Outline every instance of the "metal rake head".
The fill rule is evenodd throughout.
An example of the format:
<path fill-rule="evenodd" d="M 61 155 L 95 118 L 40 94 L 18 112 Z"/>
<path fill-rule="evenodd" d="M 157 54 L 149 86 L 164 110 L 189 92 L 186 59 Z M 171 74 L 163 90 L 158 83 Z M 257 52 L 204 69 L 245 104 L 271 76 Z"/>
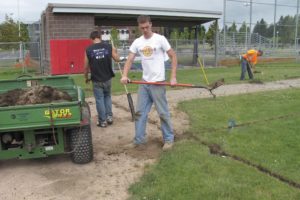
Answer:
<path fill-rule="evenodd" d="M 217 88 L 223 85 L 224 85 L 225 81 L 223 77 L 222 79 L 216 81 L 208 85 L 207 89 L 208 89 L 210 93 L 213 97 L 214 98 L 216 98 L 216 96 L 212 91 Z"/>

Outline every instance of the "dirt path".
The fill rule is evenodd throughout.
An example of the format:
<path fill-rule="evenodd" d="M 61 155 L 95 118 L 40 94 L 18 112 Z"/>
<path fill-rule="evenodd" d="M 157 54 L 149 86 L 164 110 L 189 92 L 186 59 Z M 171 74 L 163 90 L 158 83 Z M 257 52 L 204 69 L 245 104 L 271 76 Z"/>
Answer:
<path fill-rule="evenodd" d="M 26 199 L 35 200 L 71 200 L 88 199 L 93 200 L 97 199 L 104 200 L 123 200 L 129 197 L 127 190 L 130 185 L 139 179 L 143 173 L 145 165 L 153 163 L 161 152 L 162 141 L 157 114 L 152 110 L 147 128 L 148 142 L 147 146 L 142 150 L 127 149 L 126 145 L 130 143 L 134 135 L 134 125 L 130 120 L 130 115 L 127 110 L 127 100 L 125 95 L 113 97 L 113 109 L 115 116 L 115 121 L 114 125 L 104 129 L 95 126 L 96 120 L 96 115 L 95 106 L 93 98 L 88 99 L 92 109 L 93 121 L 92 129 L 93 133 L 94 153 L 94 161 L 85 165 L 76 165 L 71 162 L 68 155 L 49 157 L 50 158 L 31 160 L 18 160 L 0 161 L 0 200 L 7 200 Z M 177 103 L 184 100 L 209 97 L 209 93 L 205 90 L 193 89 L 186 89 L 182 90 L 167 91 L 174 129 L 177 136 L 181 134 L 187 129 L 189 124 L 187 116 L 176 109 Z M 214 92 L 218 95 L 230 95 L 260 91 L 283 89 L 294 87 L 300 87 L 300 79 L 296 79 L 262 84 L 250 84 L 228 85 L 219 88 Z M 135 101 L 137 96 L 133 95 Z"/>

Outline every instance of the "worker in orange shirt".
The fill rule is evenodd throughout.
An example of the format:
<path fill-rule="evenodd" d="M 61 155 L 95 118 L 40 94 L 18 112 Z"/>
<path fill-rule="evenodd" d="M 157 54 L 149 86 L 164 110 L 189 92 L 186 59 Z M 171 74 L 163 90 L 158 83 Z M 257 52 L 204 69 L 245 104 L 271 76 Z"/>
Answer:
<path fill-rule="evenodd" d="M 259 50 L 257 51 L 253 49 L 249 50 L 248 49 L 247 53 L 242 55 L 241 58 L 241 75 L 240 80 L 244 80 L 245 78 L 245 74 L 247 70 L 249 78 L 249 79 L 253 79 L 253 71 L 257 62 L 257 57 L 263 55 L 263 51 Z"/>

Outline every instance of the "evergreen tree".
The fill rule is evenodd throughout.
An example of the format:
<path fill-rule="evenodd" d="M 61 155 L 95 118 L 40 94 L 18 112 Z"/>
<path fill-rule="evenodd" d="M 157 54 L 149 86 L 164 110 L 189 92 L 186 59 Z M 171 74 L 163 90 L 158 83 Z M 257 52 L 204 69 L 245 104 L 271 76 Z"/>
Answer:
<path fill-rule="evenodd" d="M 237 33 L 238 31 L 237 32 L 237 27 L 235 22 L 231 23 L 233 24 L 228 28 L 228 33 Z"/>
<path fill-rule="evenodd" d="M 114 26 L 111 30 L 111 35 L 110 33 L 111 39 L 113 42 L 115 47 L 118 47 L 120 44 L 120 40 L 118 31 Z"/>
<path fill-rule="evenodd" d="M 268 28 L 267 23 L 263 20 L 265 19 L 261 19 L 259 22 L 258 20 L 253 30 L 253 33 L 257 33 L 262 36 L 267 37 L 268 33 L 267 35 L 267 30 Z"/>
<path fill-rule="evenodd" d="M 170 35 L 170 39 L 173 40 L 179 39 L 179 32 L 178 28 L 174 28 L 174 30 L 173 28 Z"/>
<path fill-rule="evenodd" d="M 189 28 L 188 27 L 184 27 L 183 32 L 181 32 L 179 38 L 183 40 L 188 40 L 190 36 Z"/>
<path fill-rule="evenodd" d="M 216 28 L 218 32 L 219 30 L 219 29 L 218 25 L 216 21 L 214 21 L 209 27 L 209 28 L 206 34 L 206 40 L 209 45 L 210 43 L 210 46 L 214 46 L 213 45 L 215 41 L 215 34 Z"/>
<path fill-rule="evenodd" d="M 243 33 L 248 32 L 248 34 L 250 30 L 249 26 L 247 26 L 246 22 L 243 22 L 239 30 L 239 33 Z"/>
<path fill-rule="evenodd" d="M 294 17 L 288 15 L 284 17 L 282 16 L 281 16 L 278 22 L 278 26 L 277 31 L 279 32 L 278 37 L 279 35 L 279 42 L 284 43 L 288 43 L 292 44 L 294 41 L 295 29 L 294 25 L 295 25 Z"/>
<path fill-rule="evenodd" d="M 240 28 L 239 29 L 239 33 L 240 33 L 237 37 L 237 39 L 238 43 L 242 43 L 245 42 L 246 38 L 246 32 L 249 36 L 250 28 L 251 27 L 247 26 L 246 22 L 243 22 Z"/>
<path fill-rule="evenodd" d="M 273 38 L 274 28 L 274 24 L 270 24 L 267 28 L 266 35 L 266 37 L 271 38 Z"/>

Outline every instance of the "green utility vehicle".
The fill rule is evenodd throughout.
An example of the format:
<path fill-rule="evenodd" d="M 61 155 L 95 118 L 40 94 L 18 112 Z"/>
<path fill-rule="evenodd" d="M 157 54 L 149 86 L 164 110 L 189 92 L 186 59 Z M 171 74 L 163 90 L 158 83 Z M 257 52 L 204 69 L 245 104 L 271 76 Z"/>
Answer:
<path fill-rule="evenodd" d="M 4 80 L 0 81 L 0 94 L 19 88 L 22 89 L 40 85 L 53 87 L 66 92 L 72 97 L 72 101 L 61 101 L 41 104 L 12 106 L 0 107 L 0 160 L 16 158 L 22 159 L 26 159 L 46 157 L 51 155 L 66 154 L 70 154 L 71 158 L 74 163 L 82 164 L 90 162 L 93 158 L 92 134 L 90 125 L 91 117 L 89 106 L 85 101 L 85 96 L 83 90 L 79 87 L 75 85 L 73 79 L 67 76 L 57 76 L 53 77 L 39 77 L 35 78 L 29 77 L 12 80 Z"/>

